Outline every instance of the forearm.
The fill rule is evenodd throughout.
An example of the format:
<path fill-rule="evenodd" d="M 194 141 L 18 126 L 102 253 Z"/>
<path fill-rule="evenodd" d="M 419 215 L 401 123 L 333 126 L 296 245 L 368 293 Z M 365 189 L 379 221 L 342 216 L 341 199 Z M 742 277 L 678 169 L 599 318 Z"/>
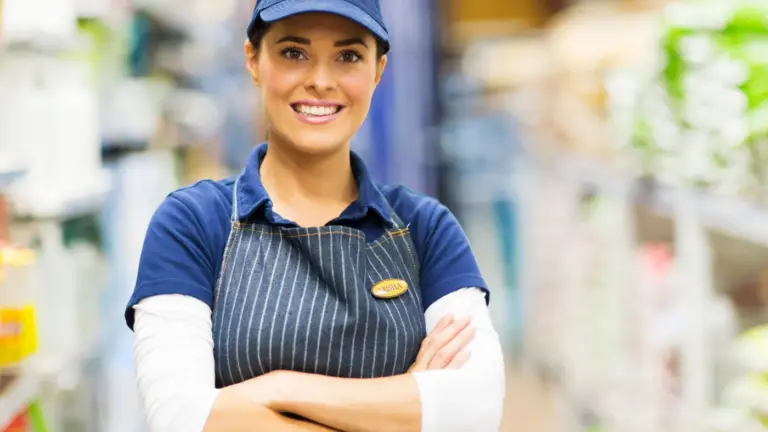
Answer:
<path fill-rule="evenodd" d="M 263 430 L 273 432 L 325 432 L 334 430 L 316 423 L 290 418 L 252 400 L 245 389 L 238 389 L 236 385 L 220 392 L 212 408 L 203 432 L 252 432 L 258 430 Z"/>
<path fill-rule="evenodd" d="M 215 388 L 213 344 L 211 329 L 210 310 L 205 304 L 191 298 L 176 296 L 158 296 L 142 301 L 136 309 L 135 334 L 135 359 L 139 391 L 143 402 L 148 430 L 152 432 L 198 432 L 309 431 L 319 432 L 332 430 L 310 422 L 291 419 L 267 408 L 266 403 L 271 394 L 279 392 L 279 388 L 273 388 L 271 376 L 267 375 L 219 390 Z"/>
<path fill-rule="evenodd" d="M 442 298 L 430 307 L 425 316 L 428 328 L 432 328 L 439 319 L 447 314 L 470 316 L 476 331 L 475 336 L 469 347 L 471 355 L 468 362 L 459 370 L 436 370 L 378 379 L 345 379 L 286 372 L 275 374 L 278 387 L 284 390 L 269 406 L 280 412 L 290 412 L 346 432 L 398 431 L 442 432 L 447 430 L 465 432 L 497 432 L 501 421 L 505 388 L 503 356 L 498 336 L 490 320 L 483 293 L 475 289 L 467 289 Z"/>
<path fill-rule="evenodd" d="M 471 354 L 467 363 L 459 370 L 433 370 L 414 373 L 421 394 L 422 424 L 422 432 L 442 432 L 448 430 L 455 432 L 495 432 L 499 430 L 502 416 L 505 392 L 504 359 L 498 335 L 493 326 L 485 302 L 484 295 L 474 288 L 456 292 L 437 301 L 426 312 L 427 329 L 433 328 L 439 319 L 447 313 L 471 317 L 476 335 L 468 347 Z"/>
<path fill-rule="evenodd" d="M 281 372 L 274 376 L 284 390 L 270 405 L 275 411 L 292 413 L 345 432 L 416 431 L 421 430 L 421 414 L 419 388 L 413 376 L 408 375 L 371 379 L 355 379 L 339 378 L 291 372 Z"/>

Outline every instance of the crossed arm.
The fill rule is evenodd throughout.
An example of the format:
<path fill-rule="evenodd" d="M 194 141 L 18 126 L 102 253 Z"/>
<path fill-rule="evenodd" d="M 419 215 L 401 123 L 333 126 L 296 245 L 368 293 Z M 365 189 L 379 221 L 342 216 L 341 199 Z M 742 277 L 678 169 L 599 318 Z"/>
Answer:
<path fill-rule="evenodd" d="M 220 390 L 214 388 L 210 310 L 198 300 L 176 296 L 161 296 L 145 300 L 137 307 L 135 347 L 139 385 L 146 409 L 150 430 L 168 432 L 231 432 L 260 430 L 281 431 L 443 431 L 448 424 L 451 431 L 498 431 L 504 394 L 503 363 L 498 338 L 490 322 L 483 297 L 477 290 L 464 290 L 449 295 L 432 305 L 426 314 L 428 328 L 432 329 L 409 373 L 393 377 L 372 379 L 347 379 L 285 371 L 275 372 Z M 471 330 L 466 325 L 470 320 L 451 322 L 446 316 L 471 316 Z"/>
<path fill-rule="evenodd" d="M 286 372 L 277 372 L 222 390 L 213 406 L 204 431 L 209 432 L 223 432 L 263 430 L 278 431 L 415 431 L 420 430 L 421 414 L 418 387 L 413 377 L 409 375 L 402 375 L 389 378 L 371 379 L 354 379 L 334 378 L 316 375 Z M 299 420 L 280 414 L 286 412 L 312 421 Z M 269 393 L 268 397 L 254 396 Z M 384 398 L 395 398 L 388 401 Z"/>

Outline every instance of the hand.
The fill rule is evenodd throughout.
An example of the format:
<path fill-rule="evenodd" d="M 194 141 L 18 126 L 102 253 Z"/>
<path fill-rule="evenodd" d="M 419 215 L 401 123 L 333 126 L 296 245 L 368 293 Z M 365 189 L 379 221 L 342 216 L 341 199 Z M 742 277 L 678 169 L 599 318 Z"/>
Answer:
<path fill-rule="evenodd" d="M 444 369 L 458 369 L 468 361 L 470 353 L 466 348 L 475 336 L 475 329 L 470 326 L 471 320 L 466 318 L 456 320 L 453 316 L 446 316 L 441 319 L 423 341 L 415 363 L 409 368 L 408 373 L 427 370 Z"/>
<path fill-rule="evenodd" d="M 338 432 L 337 430 L 283 410 L 281 405 L 294 394 L 298 377 L 305 374 L 288 371 L 274 371 L 225 388 L 221 390 L 217 399 L 215 412 L 218 418 L 213 419 L 224 427 L 217 428 L 211 427 L 205 431 L 215 431 L 224 430 L 229 431 L 242 430 L 238 427 L 246 423 L 236 423 L 246 418 L 253 422 L 258 422 L 265 430 L 291 432 Z M 254 430 L 252 426 L 248 430 Z"/>

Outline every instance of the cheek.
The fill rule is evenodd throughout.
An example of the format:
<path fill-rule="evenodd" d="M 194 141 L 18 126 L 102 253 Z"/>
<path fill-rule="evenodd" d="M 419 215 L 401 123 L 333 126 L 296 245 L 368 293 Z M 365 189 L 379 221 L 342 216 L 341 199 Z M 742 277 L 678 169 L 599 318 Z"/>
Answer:
<path fill-rule="evenodd" d="M 262 96 L 264 100 L 264 104 L 271 107 L 275 107 L 285 105 L 290 102 L 290 98 L 296 88 L 302 86 L 302 77 L 299 72 L 282 69 L 278 69 L 268 64 L 262 67 L 260 71 Z"/>
<path fill-rule="evenodd" d="M 367 111 L 370 104 L 374 89 L 374 77 L 369 74 L 351 74 L 344 77 L 340 80 L 340 84 L 345 94 L 349 99 L 353 109 L 362 111 L 363 115 Z"/>

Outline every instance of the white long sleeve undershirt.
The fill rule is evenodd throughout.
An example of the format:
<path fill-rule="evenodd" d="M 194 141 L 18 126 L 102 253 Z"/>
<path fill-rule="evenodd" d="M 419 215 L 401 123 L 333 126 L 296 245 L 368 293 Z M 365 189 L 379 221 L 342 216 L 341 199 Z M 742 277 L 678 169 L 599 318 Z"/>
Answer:
<path fill-rule="evenodd" d="M 134 339 L 134 352 L 139 390 L 143 403 L 149 432 L 202 432 L 218 392 L 215 385 L 211 309 L 204 303 L 194 298 L 180 295 L 159 295 L 142 300 L 135 308 Z M 493 327 L 485 300 L 485 292 L 475 288 L 468 288 L 448 294 L 431 305 L 425 313 L 427 329 L 431 330 L 442 317 L 449 314 L 471 317 L 477 335 L 469 346 L 470 359 L 462 369 L 419 372 L 414 374 L 419 387 L 422 412 L 422 432 L 495 432 L 499 430 L 502 415 L 505 384 L 503 357 L 498 335 Z"/>

